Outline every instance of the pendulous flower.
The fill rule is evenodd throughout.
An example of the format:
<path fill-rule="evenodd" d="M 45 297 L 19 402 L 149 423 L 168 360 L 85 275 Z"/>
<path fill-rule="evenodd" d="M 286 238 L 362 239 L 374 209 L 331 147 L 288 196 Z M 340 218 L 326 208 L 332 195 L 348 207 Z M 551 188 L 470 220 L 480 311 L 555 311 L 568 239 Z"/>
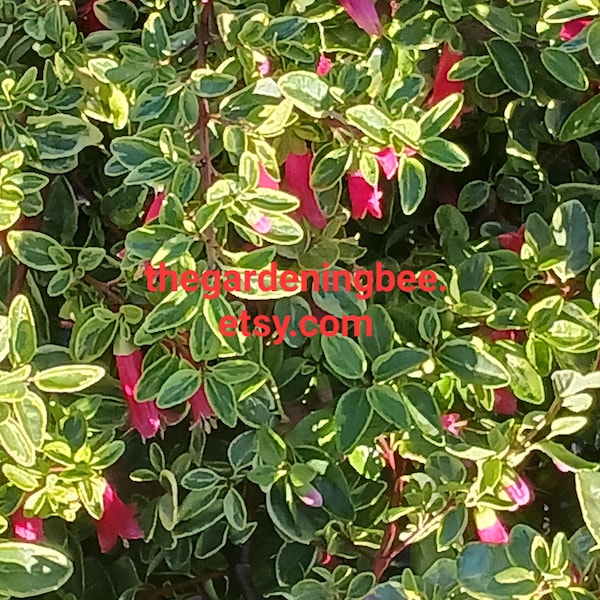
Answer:
<path fill-rule="evenodd" d="M 188 401 L 190 405 L 192 413 L 192 424 L 190 428 L 191 429 L 201 424 L 205 431 L 210 431 L 212 425 L 215 420 L 216 416 L 208 401 L 203 385 L 199 389 Z"/>
<path fill-rule="evenodd" d="M 322 76 L 326 76 L 330 72 L 333 67 L 333 63 L 332 60 L 321 54 L 316 68 L 317 75 Z"/>
<path fill-rule="evenodd" d="M 508 340 L 513 341 L 517 343 L 524 343 L 527 338 L 527 333 L 523 330 L 494 330 L 490 336 L 490 340 L 494 342 L 500 340 Z"/>
<path fill-rule="evenodd" d="M 271 72 L 272 67 L 271 62 L 269 58 L 265 58 L 260 64 L 259 62 L 258 69 L 259 73 L 263 76 L 268 76 Z"/>
<path fill-rule="evenodd" d="M 84 34 L 88 35 L 89 34 L 98 31 L 105 30 L 106 28 L 97 17 L 94 10 L 94 6 L 97 0 L 90 0 L 79 9 L 77 14 L 80 27 Z"/>
<path fill-rule="evenodd" d="M 563 24 L 560 31 L 559 36 L 562 41 L 568 41 L 572 39 L 578 35 L 594 20 L 590 17 L 584 17 L 582 18 L 578 18 L 567 22 Z"/>
<path fill-rule="evenodd" d="M 479 509 L 475 511 L 475 521 L 478 537 L 481 542 L 493 544 L 504 544 L 508 542 L 509 538 L 508 532 L 503 524 L 499 519 L 494 510 L 487 509 Z"/>
<path fill-rule="evenodd" d="M 40 517 L 25 517 L 22 506 L 11 516 L 11 524 L 13 535 L 16 537 L 26 541 L 33 542 L 39 541 L 44 536 L 43 521 Z"/>
<path fill-rule="evenodd" d="M 145 215 L 144 220 L 145 224 L 149 223 L 159 217 L 163 202 L 166 197 L 166 192 L 162 192 L 155 192 L 153 199 Z"/>
<path fill-rule="evenodd" d="M 495 399 L 493 409 L 496 414 L 507 415 L 514 415 L 517 410 L 517 399 L 509 388 L 494 389 L 494 395 Z"/>
<path fill-rule="evenodd" d="M 97 536 L 100 547 L 102 553 L 108 553 L 115 545 L 119 536 L 123 541 L 143 538 L 143 533 L 137 521 L 135 516 L 137 508 L 135 504 L 126 505 L 118 496 L 115 489 L 107 481 L 103 495 L 103 515 L 97 522 Z"/>
<path fill-rule="evenodd" d="M 252 223 L 252 229 L 256 232 L 260 234 L 268 234 L 272 229 L 272 223 L 270 219 L 265 215 L 261 215 L 257 220 Z"/>
<path fill-rule="evenodd" d="M 161 425 L 161 414 L 154 401 L 140 403 L 136 399 L 135 388 L 142 374 L 143 350 L 135 347 L 124 340 L 120 338 L 115 344 L 114 351 L 118 375 L 121 383 L 121 388 L 128 406 L 131 424 L 140 434 L 144 440 L 154 438 Z"/>
<path fill-rule="evenodd" d="M 527 481 L 522 476 L 517 476 L 516 479 L 510 482 L 504 487 L 504 491 L 516 506 L 512 510 L 518 510 L 518 508 L 530 504 L 533 499 L 533 493 Z"/>
<path fill-rule="evenodd" d="M 391 180 L 397 173 L 399 165 L 399 159 L 393 147 L 386 147 L 375 154 L 375 157 L 381 168 L 387 180 Z"/>
<path fill-rule="evenodd" d="M 372 185 L 367 182 L 359 170 L 347 176 L 350 201 L 351 203 L 351 214 L 353 219 L 363 219 L 368 213 L 379 220 L 383 217 L 381 202 L 383 193 L 379 185 Z"/>
<path fill-rule="evenodd" d="M 457 413 L 446 413 L 441 415 L 441 423 L 444 430 L 450 433 L 455 436 L 460 436 L 464 428 L 469 422 L 465 420 L 460 420 L 461 416 Z"/>
<path fill-rule="evenodd" d="M 261 163 L 259 166 L 259 177 L 258 188 L 263 188 L 275 190 L 279 190 L 279 182 L 275 179 L 269 174 Z"/>
<path fill-rule="evenodd" d="M 380 36 L 383 31 L 381 22 L 375 6 L 373 0 L 339 0 L 349 17 L 363 30 L 370 35 Z"/>
<path fill-rule="evenodd" d="M 464 58 L 463 53 L 454 51 L 448 44 L 444 44 L 440 56 L 435 73 L 432 91 L 428 101 L 428 106 L 433 106 L 452 94 L 464 92 L 464 81 L 453 81 L 448 78 L 449 72 L 454 65 Z"/>
<path fill-rule="evenodd" d="M 289 193 L 299 198 L 300 202 L 300 206 L 296 213 L 300 218 L 304 217 L 308 220 L 310 224 L 319 229 L 323 229 L 327 225 L 327 221 L 320 208 L 314 192 L 310 186 L 311 167 L 313 159 L 312 153 L 308 152 L 301 155 L 290 153 L 285 162 L 284 168 L 285 176 L 283 185 Z"/>
<path fill-rule="evenodd" d="M 306 505 L 310 507 L 319 508 L 323 506 L 323 500 L 322 496 L 318 490 L 314 486 L 307 484 L 301 488 L 297 490 L 298 495 L 301 501 Z"/>
<path fill-rule="evenodd" d="M 513 252 L 520 253 L 522 247 L 525 242 L 525 225 L 523 225 L 515 232 L 506 233 L 498 235 L 498 241 L 501 248 L 513 251 Z"/>

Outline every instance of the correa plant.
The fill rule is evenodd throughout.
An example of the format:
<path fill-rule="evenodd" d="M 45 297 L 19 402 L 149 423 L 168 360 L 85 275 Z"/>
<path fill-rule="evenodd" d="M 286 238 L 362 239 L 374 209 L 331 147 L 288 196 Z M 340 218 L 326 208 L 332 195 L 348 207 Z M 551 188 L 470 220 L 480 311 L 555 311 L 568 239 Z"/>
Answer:
<path fill-rule="evenodd" d="M 600 595 L 600 416 L 596 407 L 600 342 L 600 3 L 596 0 L 403 0 L 76 0 L 0 0 L 0 597 L 54 600 L 296 600 L 591 599 Z M 275 260 L 281 270 L 372 269 L 434 271 L 442 284 L 432 293 L 394 289 L 364 300 L 351 290 L 293 292 L 229 291 L 208 299 L 201 289 L 152 291 L 144 274 L 161 263 L 176 272 L 262 269 Z M 294 326 L 305 316 L 369 316 L 373 334 L 266 337 L 222 334 L 219 321 L 242 313 L 289 316 Z"/>

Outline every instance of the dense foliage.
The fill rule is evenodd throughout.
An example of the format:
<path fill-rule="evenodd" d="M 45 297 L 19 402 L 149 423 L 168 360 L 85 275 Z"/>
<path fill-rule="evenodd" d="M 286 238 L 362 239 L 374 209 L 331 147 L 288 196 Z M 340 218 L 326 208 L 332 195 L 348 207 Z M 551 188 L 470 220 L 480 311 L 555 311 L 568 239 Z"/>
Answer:
<path fill-rule="evenodd" d="M 0 597 L 57 600 L 259 599 L 330 600 L 593 598 L 600 594 L 600 443 L 596 400 L 600 343 L 600 153 L 600 4 L 595 0 L 403 0 L 90 0 L 0 0 Z M 349 291 L 260 291 L 254 280 L 249 290 L 213 286 L 219 273 L 266 269 L 274 260 L 281 270 L 343 270 L 434 271 L 441 285 L 430 292 L 402 289 L 368 295 Z M 295 332 L 306 315 L 371 318 L 373 335 L 225 335 L 219 321 L 244 314 L 288 317 Z M 213 292 L 154 288 L 152 269 L 160 264 L 176 272 L 197 271 Z"/>

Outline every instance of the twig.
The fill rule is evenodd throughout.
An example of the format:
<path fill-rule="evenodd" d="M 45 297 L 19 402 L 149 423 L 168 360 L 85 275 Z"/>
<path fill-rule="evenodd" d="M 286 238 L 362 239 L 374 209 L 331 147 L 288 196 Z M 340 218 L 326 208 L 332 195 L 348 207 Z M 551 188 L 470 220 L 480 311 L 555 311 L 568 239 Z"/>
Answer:
<path fill-rule="evenodd" d="M 175 584 L 166 585 L 159 588 L 150 596 L 148 600 L 159 600 L 171 598 L 176 593 L 188 590 L 196 592 L 201 584 L 212 579 L 221 578 L 226 576 L 227 572 L 212 572 L 201 576 L 195 577 L 186 581 Z"/>
<path fill-rule="evenodd" d="M 120 295 L 113 291 L 109 285 L 96 279 L 89 275 L 85 275 L 83 280 L 103 295 L 113 301 L 114 304 L 121 306 L 127 304 L 127 303 Z"/>
<path fill-rule="evenodd" d="M 387 524 L 381 544 L 374 561 L 373 571 L 378 582 L 395 557 L 404 549 L 405 545 L 398 547 L 398 523 L 394 521 Z M 392 494 L 390 500 L 390 507 L 397 507 L 401 504 L 403 492 L 403 482 L 402 478 L 405 472 L 407 461 L 397 454 L 386 439 L 383 438 L 379 440 L 379 444 L 385 463 L 392 472 L 393 478 L 393 483 Z"/>
<path fill-rule="evenodd" d="M 252 577 L 250 561 L 250 554 L 251 546 L 249 541 L 242 545 L 240 552 L 240 558 L 234 569 L 235 575 L 242 589 L 242 593 L 245 600 L 262 600 L 262 595 L 260 595 L 256 589 L 252 580 Z"/>
<path fill-rule="evenodd" d="M 201 176 L 200 192 L 203 196 L 213 183 L 216 172 L 213 167 L 210 152 L 210 135 L 208 126 L 210 121 L 210 111 L 207 99 L 199 98 L 199 115 L 196 127 L 199 143 L 200 159 L 199 163 Z M 212 42 L 212 38 L 210 30 L 212 21 L 214 21 L 214 10 L 212 2 L 202 5 L 202 10 L 197 27 L 197 68 L 206 68 L 208 48 Z M 218 264 L 219 246 L 216 240 L 214 228 L 210 225 L 203 234 L 209 267 L 214 267 Z"/>

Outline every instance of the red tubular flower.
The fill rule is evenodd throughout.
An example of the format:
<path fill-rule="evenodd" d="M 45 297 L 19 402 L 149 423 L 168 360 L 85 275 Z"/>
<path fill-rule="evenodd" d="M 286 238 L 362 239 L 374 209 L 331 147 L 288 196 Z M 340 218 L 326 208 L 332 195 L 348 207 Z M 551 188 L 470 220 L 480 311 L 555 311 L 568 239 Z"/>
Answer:
<path fill-rule="evenodd" d="M 271 176 L 262 165 L 259 165 L 259 177 L 258 188 L 263 188 L 275 190 L 279 190 L 279 182 L 273 178 Z"/>
<path fill-rule="evenodd" d="M 317 74 L 320 76 L 326 76 L 331 70 L 333 66 L 333 62 L 330 59 L 323 55 L 320 56 L 316 69 Z"/>
<path fill-rule="evenodd" d="M 142 375 L 143 351 L 120 339 L 115 345 L 115 356 L 118 375 L 121 383 L 121 387 L 129 409 L 131 424 L 140 434 L 144 440 L 153 438 L 161 427 L 161 414 L 154 401 L 141 403 L 136 400 L 135 388 Z"/>
<path fill-rule="evenodd" d="M 205 430 L 210 430 L 212 423 L 216 416 L 208 401 L 205 391 L 204 386 L 201 386 L 199 390 L 188 400 L 190 404 L 192 412 L 192 424 L 190 429 L 200 424 L 201 424 Z"/>
<path fill-rule="evenodd" d="M 392 147 L 386 147 L 374 155 L 381 168 L 387 180 L 391 180 L 397 173 L 399 165 L 399 161 L 395 151 Z"/>
<path fill-rule="evenodd" d="M 518 475 L 515 480 L 509 483 L 504 489 L 505 492 L 511 500 L 516 506 L 512 510 L 518 510 L 519 507 L 525 506 L 531 503 L 533 499 L 533 492 L 525 479 Z"/>
<path fill-rule="evenodd" d="M 166 192 L 156 192 L 150 206 L 144 218 L 144 223 L 149 223 L 158 217 L 160 213 L 164 199 L 166 198 Z"/>
<path fill-rule="evenodd" d="M 494 394 L 495 400 L 493 410 L 496 414 L 507 415 L 514 415 L 517 410 L 517 399 L 509 388 L 502 388 L 500 389 L 495 389 Z"/>
<path fill-rule="evenodd" d="M 509 540 L 508 532 L 503 524 L 498 518 L 495 512 L 489 508 L 475 511 L 475 520 L 478 536 L 481 542 L 493 544 L 506 544 Z"/>
<path fill-rule="evenodd" d="M 583 17 L 585 18 L 580 18 L 569 21 L 563 24 L 560 31 L 559 36 L 562 41 L 568 41 L 572 39 L 582 32 L 584 28 L 591 23 L 593 19 L 590 17 Z"/>
<path fill-rule="evenodd" d="M 460 52 L 454 52 L 447 43 L 442 49 L 439 61 L 436 69 L 432 91 L 427 103 L 431 107 L 443 100 L 447 97 L 455 93 L 464 93 L 464 82 L 460 81 L 452 81 L 448 79 L 448 74 L 451 68 L 465 56 Z M 460 114 L 455 120 L 453 125 L 460 126 Z M 466 112 L 464 108 L 462 112 Z"/>
<path fill-rule="evenodd" d="M 44 532 L 42 519 L 38 517 L 25 517 L 22 506 L 11 516 L 11 524 L 13 535 L 19 539 L 31 542 L 36 542 L 43 538 Z"/>
<path fill-rule="evenodd" d="M 95 14 L 94 7 L 96 0 L 90 0 L 78 10 L 78 16 L 80 28 L 86 36 L 87 35 L 96 31 L 106 30 L 106 28 L 100 21 Z"/>
<path fill-rule="evenodd" d="M 461 418 L 460 414 L 456 413 L 447 413 L 442 415 L 441 416 L 441 423 L 444 430 L 450 433 L 455 436 L 460 436 L 464 427 L 469 423 L 465 420 L 461 421 L 460 418 Z"/>
<path fill-rule="evenodd" d="M 315 227 L 322 230 L 327 225 L 327 221 L 320 208 L 314 192 L 310 186 L 311 165 L 313 158 L 312 153 L 308 152 L 302 155 L 290 153 L 285 162 L 284 168 L 285 172 L 284 187 L 290 193 L 298 197 L 300 201 L 300 206 L 296 213 L 300 218 L 304 217 Z"/>
<path fill-rule="evenodd" d="M 118 496 L 114 488 L 107 481 L 103 495 L 103 514 L 101 519 L 97 520 L 97 536 L 100 547 L 102 553 L 108 553 L 115 545 L 119 536 L 123 541 L 143 538 L 143 533 L 135 517 L 137 506 L 133 504 L 126 505 Z"/>
<path fill-rule="evenodd" d="M 523 330 L 494 330 L 490 336 L 490 340 L 494 342 L 500 340 L 508 340 L 516 342 L 521 344 L 525 342 L 527 338 L 527 333 Z"/>
<path fill-rule="evenodd" d="M 370 35 L 380 36 L 383 31 L 381 22 L 373 1 L 374 0 L 339 0 L 349 17 L 363 30 Z"/>
<path fill-rule="evenodd" d="M 348 184 L 350 200 L 352 208 L 352 219 L 361 219 L 365 217 L 367 213 L 378 219 L 383 217 L 381 202 L 383 196 L 383 192 L 378 185 L 373 186 L 365 180 L 361 172 L 359 171 L 348 175 Z"/>
<path fill-rule="evenodd" d="M 498 241 L 501 248 L 510 250 L 517 253 L 520 253 L 522 247 L 525 242 L 525 225 L 523 225 L 515 232 L 500 234 L 498 237 Z"/>

